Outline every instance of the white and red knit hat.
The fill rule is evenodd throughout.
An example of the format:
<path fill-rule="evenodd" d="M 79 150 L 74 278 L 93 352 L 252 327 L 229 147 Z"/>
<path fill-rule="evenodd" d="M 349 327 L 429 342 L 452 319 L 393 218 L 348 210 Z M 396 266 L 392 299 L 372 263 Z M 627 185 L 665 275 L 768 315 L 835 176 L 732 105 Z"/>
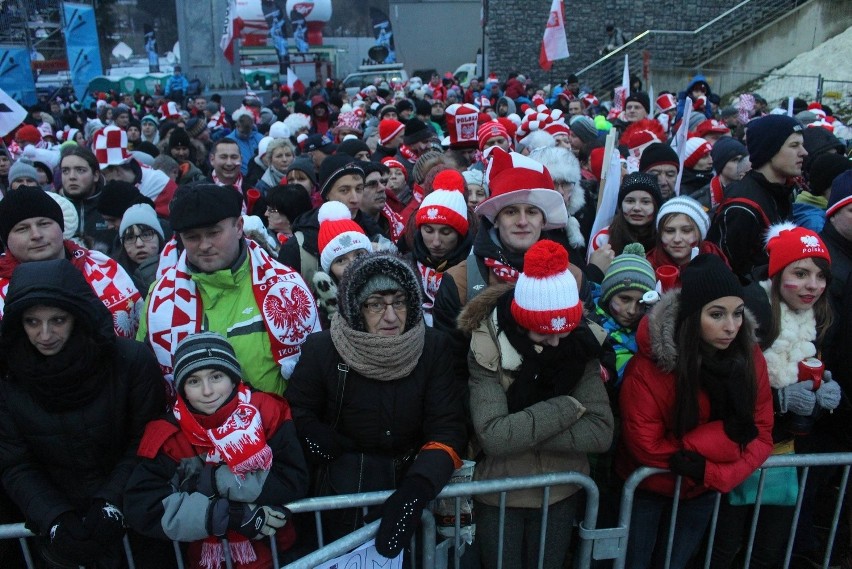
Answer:
<path fill-rule="evenodd" d="M 462 236 L 467 236 L 469 225 L 467 217 L 467 206 L 464 192 L 465 180 L 461 173 L 453 169 L 449 169 L 439 172 L 435 177 L 433 183 L 433 191 L 424 198 L 417 211 L 415 221 L 418 228 L 426 224 L 434 224 L 450 226 Z"/>
<path fill-rule="evenodd" d="M 570 129 L 561 119 L 548 125 L 544 127 L 544 131 L 550 134 L 555 138 L 562 136 L 568 136 L 570 133 Z"/>
<path fill-rule="evenodd" d="M 402 170 L 403 174 L 407 177 L 408 173 L 407 169 L 403 163 L 399 161 L 392 157 L 386 157 L 381 160 L 381 163 L 388 167 L 390 169 L 394 169 L 394 168 Z"/>
<path fill-rule="evenodd" d="M 711 152 L 712 146 L 704 139 L 700 137 L 692 137 L 687 140 L 684 151 L 684 167 L 689 168 L 694 168 L 698 161 Z"/>
<path fill-rule="evenodd" d="M 585 108 L 599 105 L 599 99 L 592 93 L 588 93 L 583 95 L 580 100 L 582 101 Z"/>
<path fill-rule="evenodd" d="M 816 115 L 820 118 L 824 119 L 827 115 L 827 114 L 822 107 L 821 103 L 814 101 L 807 106 L 807 110 Z"/>
<path fill-rule="evenodd" d="M 492 224 L 502 209 L 510 205 L 526 204 L 535 206 L 543 211 L 545 218 L 544 229 L 555 229 L 565 227 L 568 221 L 568 215 L 562 195 L 553 189 L 554 183 L 548 170 L 539 162 L 517 153 L 507 153 L 502 148 L 495 146 L 491 150 L 485 177 L 490 193 L 490 197 L 478 204 L 474 213 L 486 217 Z"/>
<path fill-rule="evenodd" d="M 384 119 L 380 121 L 378 129 L 379 133 L 379 143 L 384 146 L 395 137 L 404 131 L 406 125 L 395 119 Z"/>
<path fill-rule="evenodd" d="M 547 240 L 539 240 L 524 255 L 524 271 L 519 277 L 514 290 L 514 296 L 511 306 L 511 313 L 516 323 L 527 330 L 544 335 L 564 334 L 571 331 L 579 325 L 583 317 L 583 307 L 578 294 L 576 279 L 568 269 L 569 265 L 568 253 L 564 247 L 553 241 Z"/>
<path fill-rule="evenodd" d="M 446 124 L 450 142 L 450 148 L 454 149 L 473 148 L 478 148 L 477 127 L 479 111 L 473 104 L 454 104 L 449 106 L 445 110 Z"/>
<path fill-rule="evenodd" d="M 109 167 L 116 166 L 125 165 L 132 159 L 132 155 L 127 151 L 128 142 L 126 132 L 118 126 L 112 125 L 105 128 L 95 137 L 94 146 L 95 154 L 102 170 Z"/>
<path fill-rule="evenodd" d="M 821 258 L 830 263 L 831 259 L 828 250 L 817 233 L 789 222 L 785 222 L 769 226 L 766 237 L 766 248 L 769 258 L 768 276 L 771 277 L 780 272 L 787 266 L 793 262 L 808 258 Z"/>
<path fill-rule="evenodd" d="M 331 201 L 323 204 L 318 211 L 319 228 L 317 244 L 320 252 L 320 263 L 323 270 L 328 273 L 332 263 L 337 257 L 356 250 L 362 249 L 368 252 L 372 251 L 371 243 L 361 227 L 351 219 L 351 212 L 342 202 Z"/>
<path fill-rule="evenodd" d="M 677 101 L 674 95 L 668 93 L 664 93 L 657 97 L 655 102 L 658 112 L 662 113 L 671 110 L 675 109 L 677 106 Z"/>
<path fill-rule="evenodd" d="M 172 101 L 168 101 L 163 103 L 159 109 L 162 119 L 167 120 L 175 120 L 183 117 L 179 111 L 176 103 Z"/>
<path fill-rule="evenodd" d="M 505 126 L 496 120 L 485 122 L 480 125 L 477 133 L 478 139 L 478 146 L 481 152 L 483 151 L 486 143 L 490 139 L 501 136 L 511 143 L 511 138 Z"/>

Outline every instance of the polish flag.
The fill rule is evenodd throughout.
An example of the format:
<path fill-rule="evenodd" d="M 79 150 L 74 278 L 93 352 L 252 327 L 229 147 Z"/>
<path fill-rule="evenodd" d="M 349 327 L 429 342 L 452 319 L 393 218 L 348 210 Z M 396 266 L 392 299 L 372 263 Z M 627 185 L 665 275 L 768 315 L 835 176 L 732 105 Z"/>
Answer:
<path fill-rule="evenodd" d="M 564 9 L 562 0 L 553 0 L 543 38 L 539 59 L 539 64 L 542 69 L 546 71 L 550 70 L 554 61 L 570 57 L 564 23 Z"/>
<path fill-rule="evenodd" d="M 287 72 L 287 81 L 288 87 L 291 93 L 297 92 L 301 94 L 305 94 L 305 89 L 304 85 L 292 69 L 293 68 L 288 67 Z"/>
<path fill-rule="evenodd" d="M 223 33 L 220 39 L 220 49 L 222 49 L 224 56 L 230 63 L 234 63 L 234 41 L 239 39 L 242 29 L 242 20 L 236 17 L 236 5 L 235 0 L 229 0 L 226 15 Z"/>

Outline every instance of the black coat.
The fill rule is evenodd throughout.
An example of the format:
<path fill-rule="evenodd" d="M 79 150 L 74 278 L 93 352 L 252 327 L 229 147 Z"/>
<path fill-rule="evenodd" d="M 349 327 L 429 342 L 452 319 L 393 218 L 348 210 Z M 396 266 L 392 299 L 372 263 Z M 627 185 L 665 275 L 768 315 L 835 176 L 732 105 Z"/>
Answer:
<path fill-rule="evenodd" d="M 396 457 L 418 451 L 428 442 L 437 442 L 452 448 L 460 458 L 467 442 L 462 403 L 462 386 L 453 379 L 448 338 L 442 333 L 427 327 L 424 348 L 416 367 L 410 375 L 392 382 L 367 378 L 352 370 L 348 372 L 336 434 L 332 426 L 337 410 L 338 364 L 343 362 L 332 341 L 330 330 L 310 335 L 303 345 L 300 360 L 290 379 L 285 395 L 291 406 L 297 430 L 304 443 L 304 431 L 322 429 L 328 436 L 342 441 L 347 450 Z M 429 481 L 436 493 L 447 483 L 453 469 L 448 453 L 438 450 L 421 451 L 404 476 L 418 475 Z"/>

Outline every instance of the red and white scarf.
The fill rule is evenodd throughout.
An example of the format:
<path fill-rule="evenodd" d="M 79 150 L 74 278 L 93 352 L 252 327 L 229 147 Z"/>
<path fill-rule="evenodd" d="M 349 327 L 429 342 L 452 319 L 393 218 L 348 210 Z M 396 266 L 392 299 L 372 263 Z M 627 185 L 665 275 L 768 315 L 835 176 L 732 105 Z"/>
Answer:
<path fill-rule="evenodd" d="M 516 283 L 520 275 L 519 271 L 507 264 L 501 262 L 495 259 L 485 257 L 484 260 L 485 265 L 491 269 L 491 270 L 500 281 L 506 283 Z"/>
<path fill-rule="evenodd" d="M 398 150 L 400 155 L 410 162 L 414 163 L 418 160 L 419 156 L 405 144 L 401 144 Z"/>
<path fill-rule="evenodd" d="M 308 334 L 321 329 L 312 295 L 304 281 L 298 273 L 274 260 L 253 240 L 246 240 L 254 298 L 262 314 L 271 344 L 273 358 L 281 367 L 283 377 L 288 378 L 294 369 L 300 354 L 300 346 Z M 148 342 L 153 348 L 166 380 L 173 383 L 173 367 L 172 354 L 179 341 L 188 335 L 200 331 L 203 315 L 200 295 L 187 266 L 186 250 L 180 256 L 175 266 L 169 267 L 151 292 L 148 309 Z"/>
<path fill-rule="evenodd" d="M 260 412 L 257 407 L 251 404 L 252 391 L 241 381 L 237 388 L 237 405 L 229 417 L 218 427 L 211 429 L 203 428 L 189 410 L 182 397 L 177 398 L 172 411 L 183 433 L 193 446 L 206 450 L 206 462 L 213 464 L 225 463 L 231 472 L 242 481 L 249 472 L 271 469 L 273 456 L 272 451 L 267 443 Z M 226 536 L 229 541 L 231 556 L 238 565 L 247 564 L 256 561 L 257 555 L 249 539 L 239 533 L 229 530 Z M 202 543 L 200 565 L 207 569 L 218 569 L 224 560 L 224 547 L 217 537 L 211 536 L 204 539 Z"/>
<path fill-rule="evenodd" d="M 439 287 L 442 281 L 443 273 L 418 261 L 417 264 L 421 278 L 422 286 L 426 299 L 423 304 L 424 310 L 431 310 Z"/>
<path fill-rule="evenodd" d="M 97 297 L 112 314 L 114 331 L 118 337 L 135 338 L 144 301 L 129 275 L 117 262 L 98 251 L 86 249 L 66 240 L 63 245 L 70 261 L 83 275 Z M 9 275 L 0 279 L 0 319 L 2 315 L 9 284 L 9 277 L 19 261 L 7 253 L 2 257 L 0 274 Z"/>
<path fill-rule="evenodd" d="M 215 185 L 222 186 L 227 186 L 225 185 L 233 186 L 237 191 L 240 196 L 241 200 L 241 214 L 247 214 L 247 208 L 242 191 L 243 181 L 243 177 L 241 172 L 233 183 L 227 183 L 219 179 L 214 169 L 211 175 L 213 181 Z"/>
<path fill-rule="evenodd" d="M 721 183 L 721 178 L 717 175 L 711 179 L 710 186 L 710 200 L 711 202 L 710 211 L 715 213 L 724 198 L 724 189 Z"/>
<path fill-rule="evenodd" d="M 390 205 L 386 202 L 380 213 L 388 222 L 390 237 L 391 241 L 397 243 L 399 239 L 405 231 L 405 227 L 402 221 L 402 217 L 392 209 Z"/>

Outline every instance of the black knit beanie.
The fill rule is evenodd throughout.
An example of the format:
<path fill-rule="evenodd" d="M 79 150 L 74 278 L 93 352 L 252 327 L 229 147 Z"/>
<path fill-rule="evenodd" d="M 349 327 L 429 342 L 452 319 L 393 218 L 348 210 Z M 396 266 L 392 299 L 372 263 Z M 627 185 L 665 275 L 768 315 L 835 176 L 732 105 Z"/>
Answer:
<path fill-rule="evenodd" d="M 223 336 L 215 332 L 199 332 L 188 336 L 179 342 L 175 350 L 174 359 L 174 384 L 177 391 L 182 395 L 184 394 L 184 383 L 189 376 L 201 369 L 214 369 L 222 372 L 229 376 L 236 385 L 242 379 L 242 371 L 232 346 Z"/>
<path fill-rule="evenodd" d="M 42 189 L 25 186 L 13 191 L 7 192 L 5 196 L 0 202 L 0 239 L 5 244 L 13 227 L 20 222 L 35 217 L 44 217 L 56 221 L 64 232 L 64 215 L 59 204 Z"/>
<path fill-rule="evenodd" d="M 658 210 L 663 201 L 662 195 L 656 177 L 646 173 L 638 172 L 634 172 L 626 176 L 622 182 L 618 195 L 618 205 L 617 210 L 621 210 L 621 205 L 625 197 L 630 193 L 634 191 L 643 191 L 649 194 L 655 202 L 655 211 Z"/>
<path fill-rule="evenodd" d="M 768 115 L 749 122 L 747 126 L 746 140 L 752 168 L 757 169 L 769 162 L 772 158 L 781 148 L 789 136 L 795 133 L 802 133 L 803 129 L 802 125 L 793 118 L 786 115 Z"/>
<path fill-rule="evenodd" d="M 139 203 L 141 198 L 143 197 L 136 185 L 122 180 L 112 180 L 105 183 L 96 207 L 97 211 L 104 215 L 112 217 L 121 218 L 126 210 L 132 205 Z"/>
<path fill-rule="evenodd" d="M 702 254 L 697 256 L 687 265 L 681 269 L 681 286 L 679 310 L 677 321 L 680 323 L 692 314 L 701 310 L 705 305 L 714 300 L 728 296 L 743 297 L 743 291 L 739 280 L 719 256 L 712 254 Z"/>

